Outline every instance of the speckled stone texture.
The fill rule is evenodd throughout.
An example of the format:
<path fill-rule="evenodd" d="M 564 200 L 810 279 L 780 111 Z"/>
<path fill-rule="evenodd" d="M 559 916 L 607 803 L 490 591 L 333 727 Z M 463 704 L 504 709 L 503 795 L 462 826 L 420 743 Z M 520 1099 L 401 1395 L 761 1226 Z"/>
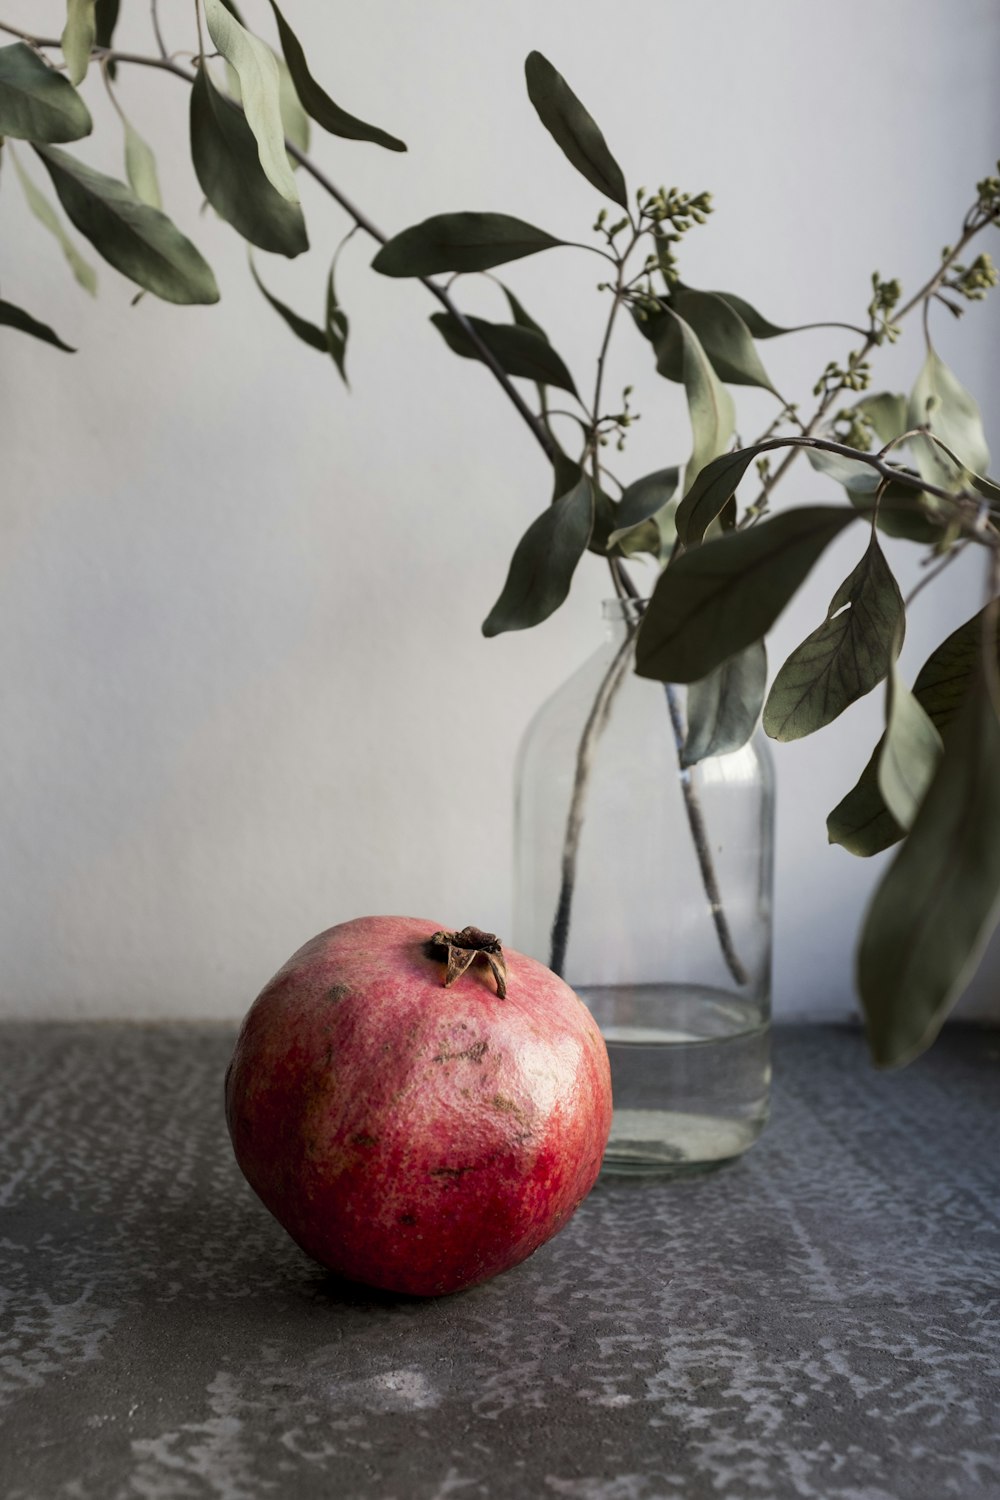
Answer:
<path fill-rule="evenodd" d="M 953 1496 L 1000 1496 L 1000 1175 L 997 1034 L 954 1031 L 903 1075 L 874 1075 L 858 1035 L 819 1028 L 778 1030 L 774 1122 L 741 1165 L 701 1179 L 643 1185 L 602 1180 L 566 1230 L 521 1267 L 472 1292 L 426 1303 L 336 1283 L 303 1256 L 251 1195 L 231 1157 L 222 1114 L 222 1076 L 234 1037 L 221 1027 L 0 1027 L 0 1490 L 5 1500 L 172 1500 L 189 1497 L 367 1500 L 540 1496 L 576 1500 L 940 1500 Z"/>

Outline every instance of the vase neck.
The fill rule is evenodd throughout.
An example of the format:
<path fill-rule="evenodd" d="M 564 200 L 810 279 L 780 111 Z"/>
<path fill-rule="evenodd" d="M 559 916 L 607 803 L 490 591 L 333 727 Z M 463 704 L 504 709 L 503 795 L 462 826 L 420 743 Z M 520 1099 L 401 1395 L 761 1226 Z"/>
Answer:
<path fill-rule="evenodd" d="M 605 639 L 615 644 L 622 643 L 640 621 L 648 601 L 644 599 L 621 598 L 615 597 L 603 601 L 602 610 L 605 632 Z"/>

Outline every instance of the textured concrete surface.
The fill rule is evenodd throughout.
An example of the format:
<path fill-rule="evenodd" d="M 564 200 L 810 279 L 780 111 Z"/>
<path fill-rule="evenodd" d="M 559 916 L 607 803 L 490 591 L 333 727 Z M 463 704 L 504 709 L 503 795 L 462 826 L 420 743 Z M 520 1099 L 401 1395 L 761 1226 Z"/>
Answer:
<path fill-rule="evenodd" d="M 185 1497 L 369 1500 L 538 1496 L 579 1500 L 921 1500 L 1000 1495 L 1000 1195 L 997 1101 L 1000 1036 L 955 1031 L 909 1072 L 884 1078 L 870 1071 L 857 1035 L 823 1029 L 778 1031 L 775 1117 L 763 1140 L 739 1166 L 703 1179 L 645 1185 L 602 1181 L 563 1234 L 518 1269 L 470 1293 L 430 1303 L 386 1296 L 332 1281 L 297 1250 L 246 1189 L 230 1154 L 219 1099 L 232 1033 L 219 1027 L 0 1027 L 0 1490 L 5 1500 L 180 1500 Z"/>

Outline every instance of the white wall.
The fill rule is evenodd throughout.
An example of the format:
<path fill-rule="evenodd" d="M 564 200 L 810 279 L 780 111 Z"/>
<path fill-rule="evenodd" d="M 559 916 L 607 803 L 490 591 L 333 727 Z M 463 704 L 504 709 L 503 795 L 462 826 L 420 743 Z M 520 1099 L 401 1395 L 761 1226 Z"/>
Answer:
<path fill-rule="evenodd" d="M 174 309 L 148 298 L 130 309 L 131 287 L 105 267 L 96 305 L 77 292 L 46 233 L 27 215 L 9 169 L 0 196 L 0 286 L 81 348 L 72 358 L 0 329 L 0 683 L 0 1010 L 18 1016 L 236 1016 L 291 949 L 323 925 L 374 910 L 509 928 L 510 786 L 514 748 L 532 711 L 596 643 L 605 572 L 588 558 L 566 607 L 540 630 L 484 641 L 478 624 L 500 588 L 513 543 L 548 496 L 545 461 L 486 373 L 452 358 L 426 320 L 433 307 L 421 287 L 370 274 L 371 245 L 357 238 L 341 258 L 340 287 L 352 321 L 351 396 L 322 359 L 294 341 L 250 285 L 241 241 L 200 206 L 186 154 L 186 88 L 166 75 L 122 69 L 121 99 L 158 151 L 168 209 L 213 262 L 224 294 L 216 309 Z M 407 157 L 316 135 L 315 156 L 379 223 L 394 231 L 433 212 L 474 207 L 513 212 L 568 237 L 586 238 L 598 201 L 542 131 L 523 93 L 522 58 L 537 46 L 563 70 L 599 119 L 631 182 L 712 188 L 718 212 L 686 252 L 689 280 L 743 293 L 779 322 L 862 317 L 873 268 L 914 289 L 930 270 L 1000 148 L 995 74 L 1000 14 L 992 0 L 843 0 L 835 8 L 793 0 L 636 0 L 624 10 L 590 0 L 329 4 L 291 0 L 287 7 L 321 78 L 342 103 L 409 140 Z M 847 1014 L 853 937 L 877 868 L 826 846 L 824 818 L 863 764 L 880 727 L 878 693 L 816 739 L 777 749 L 780 788 L 776 1002 L 780 1013 Z M 594 261 L 562 251 L 510 268 L 509 278 L 575 370 L 588 371 L 603 314 Z M 626 328 L 611 362 L 609 391 L 634 380 L 643 417 L 626 460 L 632 475 L 687 455 L 680 396 L 649 374 L 645 347 Z M 933 332 L 943 355 L 980 398 L 997 449 L 999 294 L 957 326 L 936 314 Z M 318 317 L 328 253 L 347 223 L 309 183 L 303 189 L 315 252 L 292 264 L 261 257 L 273 288 Z M 977 605 L 979 577 L 967 569 L 915 608 L 905 660 L 913 672 L 930 646 Z M 766 359 L 779 386 L 806 401 L 815 373 L 851 339 L 827 331 L 769 344 Z M 858 546 L 846 538 L 774 634 L 775 662 L 817 623 Z M 95 77 L 85 85 L 99 128 L 80 154 L 119 172 L 119 136 Z M 877 359 L 876 386 L 905 386 L 922 358 L 918 327 Z M 5 20 L 59 32 L 59 0 L 6 0 Z M 145 6 L 126 2 L 119 43 L 149 51 Z M 1000 952 L 993 952 L 973 1003 L 996 1014 Z M 187 5 L 163 5 L 171 46 L 191 45 Z M 786 500 L 812 501 L 831 492 L 801 465 Z M 770 415 L 764 396 L 740 401 L 745 437 Z M 467 306 L 497 314 L 496 293 L 469 285 Z M 269 6 L 246 0 L 247 16 L 270 32 Z"/>

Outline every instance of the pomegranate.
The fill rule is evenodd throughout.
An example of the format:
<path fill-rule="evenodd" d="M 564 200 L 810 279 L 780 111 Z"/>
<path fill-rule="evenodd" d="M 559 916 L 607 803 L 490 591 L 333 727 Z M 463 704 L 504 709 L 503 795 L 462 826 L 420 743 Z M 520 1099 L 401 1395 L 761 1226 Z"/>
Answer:
<path fill-rule="evenodd" d="M 264 1204 L 310 1256 L 345 1277 L 389 1290 L 431 1297 L 473 1286 L 522 1261 L 563 1227 L 596 1180 L 611 1124 L 610 1068 L 603 1038 L 585 1006 L 554 973 L 475 928 L 447 932 L 428 920 L 369 916 L 333 927 L 301 947 L 267 985 L 244 1020 L 226 1077 L 226 1115 L 237 1162 Z"/>

